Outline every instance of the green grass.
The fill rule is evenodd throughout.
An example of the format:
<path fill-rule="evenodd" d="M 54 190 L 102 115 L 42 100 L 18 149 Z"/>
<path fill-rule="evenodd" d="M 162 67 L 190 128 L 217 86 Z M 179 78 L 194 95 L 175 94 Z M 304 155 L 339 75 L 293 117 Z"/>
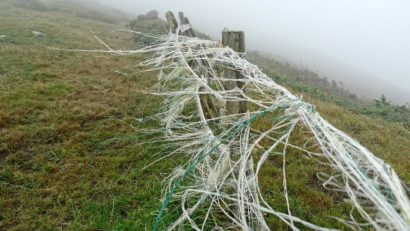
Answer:
<path fill-rule="evenodd" d="M 50 46 L 62 48 L 83 48 L 88 49 L 101 48 L 89 32 L 88 27 L 92 27 L 95 32 L 115 46 L 132 47 L 132 37 L 128 35 L 110 35 L 109 32 L 116 27 L 111 25 L 84 21 L 69 14 L 58 14 L 54 12 L 41 13 L 18 8 L 5 8 L 1 7 L 0 31 L 8 37 L 0 42 L 0 186 L 0 229 L 15 230 L 53 230 L 62 228 L 72 230 L 86 230 L 103 229 L 107 230 L 142 229 L 152 220 L 152 212 L 159 207 L 160 177 L 157 169 L 153 168 L 141 171 L 143 167 L 152 162 L 152 157 L 134 140 L 121 140 L 114 142 L 106 142 L 110 139 L 134 135 L 134 131 L 130 126 L 136 118 L 152 114 L 157 108 L 160 101 L 141 92 L 155 83 L 155 76 L 151 74 L 138 74 L 136 64 L 143 60 L 142 57 L 118 57 L 109 55 L 77 53 L 51 50 L 44 46 Z M 47 36 L 38 38 L 31 36 L 29 29 L 43 31 Z M 173 166 L 172 160 L 161 166 L 165 172 Z"/>
<path fill-rule="evenodd" d="M 181 162 L 181 157 L 170 158 L 148 168 L 142 169 L 156 159 L 154 155 L 161 150 L 154 145 L 141 145 L 148 138 L 137 135 L 131 126 L 156 126 L 155 123 L 142 124 L 134 119 L 154 114 L 158 109 L 162 99 L 141 92 L 155 84 L 156 73 L 138 73 L 137 64 L 145 58 L 139 56 L 121 57 L 113 55 L 57 51 L 46 47 L 97 49 L 102 47 L 93 39 L 88 27 L 115 47 L 123 48 L 132 47 L 133 38 L 127 34 L 110 34 L 111 30 L 121 26 L 76 17 L 75 14 L 50 11 L 42 12 L 13 7 L 0 2 L 0 33 L 8 36 L 0 40 L 0 230 L 144 230 L 150 228 L 160 207 L 161 182 L 168 173 Z M 326 119 L 358 140 L 372 151 L 392 165 L 406 183 L 410 185 L 410 164 L 408 160 L 410 149 L 410 133 L 398 125 L 350 112 L 336 105 L 309 98 Z M 300 153 L 295 152 L 290 154 L 288 173 L 291 202 L 295 214 L 314 223 L 342 228 L 330 215 L 344 216 L 350 211 L 350 206 L 334 194 L 324 191 L 314 174 L 324 168 L 313 161 L 300 157 Z M 272 157 L 263 170 L 261 180 L 267 200 L 280 211 L 286 211 L 282 194 L 280 157 Z M 284 224 L 270 216 L 268 222 L 279 230 L 286 229 Z M 32 37 L 30 30 L 46 32 L 46 37 Z M 172 206 L 167 215 L 168 220 L 174 215 Z"/>

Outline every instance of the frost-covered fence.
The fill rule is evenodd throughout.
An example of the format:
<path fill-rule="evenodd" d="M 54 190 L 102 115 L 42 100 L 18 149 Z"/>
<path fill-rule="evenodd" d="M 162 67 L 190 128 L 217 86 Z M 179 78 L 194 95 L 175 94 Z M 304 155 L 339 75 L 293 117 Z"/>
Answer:
<path fill-rule="evenodd" d="M 170 11 L 166 13 L 166 17 L 171 33 L 177 33 L 182 36 L 191 37 L 195 37 L 195 33 L 188 18 L 184 16 L 184 12 L 179 12 L 179 25 L 173 13 Z M 243 31 L 233 31 L 225 28 L 222 33 L 222 46 L 230 48 L 243 55 L 245 54 L 245 35 Z M 200 97 L 202 106 L 204 109 L 204 115 L 214 118 L 218 116 L 220 112 L 220 110 L 213 96 L 208 94 L 202 94 Z M 230 114 L 244 113 L 247 112 L 246 100 L 242 101 L 227 101 L 223 106 L 224 111 Z M 232 67 L 222 67 L 216 68 L 219 74 L 227 78 L 242 79 L 240 71 L 231 66 Z M 232 81 L 226 81 L 223 83 L 226 90 L 234 90 L 235 88 L 239 88 L 245 91 L 244 85 L 242 82 Z M 192 67 L 210 67 L 210 64 L 206 60 L 198 59 L 187 63 Z M 207 78 L 209 70 L 205 69 L 200 73 Z M 204 87 L 199 90 L 204 90 Z M 239 94 L 238 97 L 242 97 Z"/>
<path fill-rule="evenodd" d="M 358 229 L 369 225 L 378 230 L 410 230 L 410 203 L 402 183 L 392 168 L 374 155 L 356 141 L 327 122 L 316 111 L 314 106 L 303 101 L 267 76 L 255 65 L 249 62 L 240 54 L 228 47 L 223 47 L 218 42 L 193 38 L 184 33 L 191 27 L 185 24 L 177 25 L 168 12 L 167 17 L 171 27 L 170 34 L 164 38 L 158 38 L 158 44 L 143 49 L 138 52 L 155 52 L 154 56 L 142 64 L 153 65 L 160 73 L 157 94 L 165 97 L 163 112 L 155 116 L 162 122 L 164 141 L 178 146 L 163 156 L 184 155 L 190 160 L 184 165 L 175 167 L 175 171 L 167 178 L 163 203 L 153 227 L 154 231 L 160 226 L 171 202 L 180 202 L 181 215 L 166 226 L 168 230 L 191 227 L 196 230 L 226 229 L 255 230 L 270 230 L 276 227 L 269 227 L 265 221 L 265 214 L 270 214 L 279 218 L 293 230 L 298 230 L 301 225 L 316 230 L 327 230 L 293 215 L 287 191 L 287 182 L 286 171 L 287 150 L 296 149 L 327 166 L 331 166 L 337 174 L 331 175 L 318 173 L 319 178 L 323 180 L 323 187 L 344 193 L 367 223 L 359 223 L 354 219 L 341 221 L 350 227 Z M 271 207 L 262 195 L 258 178 L 261 169 L 270 155 L 282 155 L 283 185 L 287 208 L 287 212 L 280 212 Z M 305 145 L 292 143 L 290 138 L 296 129 L 303 130 Z M 204 95 L 211 97 L 215 115 L 208 116 L 203 99 Z M 248 106 L 245 110 L 229 111 L 226 106 L 230 103 L 244 103 Z M 270 118 L 270 122 L 262 129 L 254 127 L 254 123 L 262 118 Z M 235 87 L 226 87 L 233 82 Z M 226 73 L 220 69 L 232 70 Z"/>
<path fill-rule="evenodd" d="M 170 230 L 276 230 L 267 224 L 265 216 L 276 216 L 293 230 L 310 228 L 316 230 L 330 230 L 326 227 L 321 227 L 294 215 L 289 199 L 287 182 L 293 180 L 287 178 L 287 164 L 289 151 L 295 150 L 329 168 L 333 169 L 333 174 L 317 173 L 318 178 L 322 180 L 324 188 L 343 193 L 365 222 L 357 221 L 353 215 L 350 220 L 337 219 L 353 229 L 372 227 L 376 230 L 410 230 L 410 204 L 406 189 L 394 170 L 382 160 L 376 157 L 356 141 L 324 120 L 312 105 L 299 98 L 264 74 L 257 66 L 247 61 L 242 54 L 215 41 L 194 38 L 192 34 L 183 34 L 192 28 L 181 14 L 184 23 L 178 24 L 172 14 L 167 13 L 167 17 L 170 27 L 170 32 L 167 36 L 161 37 L 146 35 L 156 39 L 156 43 L 138 50 L 114 50 L 100 40 L 107 48 L 104 52 L 125 55 L 142 54 L 152 54 L 151 58 L 142 63 L 149 70 L 159 71 L 157 90 L 151 94 L 163 96 L 164 100 L 161 112 L 151 117 L 161 122 L 161 127 L 147 132 L 156 132 L 163 136 L 155 138 L 167 147 L 157 161 L 181 154 L 187 158 L 187 162 L 174 170 L 164 181 L 164 195 L 163 202 L 153 226 L 153 230 L 163 229 Z M 278 211 L 264 198 L 259 180 L 260 173 L 271 156 L 281 156 L 282 186 L 287 211 Z M 246 103 L 246 110 L 230 110 L 226 105 Z M 179 208 L 180 213 L 170 213 L 168 209 L 172 203 L 172 208 Z M 204 102 L 205 96 L 213 106 L 208 108 Z M 291 139 L 296 133 L 299 139 Z"/>
<path fill-rule="evenodd" d="M 157 94 L 165 97 L 162 113 L 154 117 L 161 121 L 163 128 L 158 130 L 163 134 L 163 141 L 178 147 L 162 155 L 169 157 L 173 155 L 185 155 L 189 160 L 186 164 L 176 167 L 174 172 L 167 178 L 163 203 L 153 227 L 154 230 L 163 225 L 163 218 L 170 203 L 180 203 L 180 216 L 165 226 L 170 230 L 191 228 L 197 230 L 270 230 L 276 227 L 269 227 L 265 220 L 265 215 L 269 214 L 279 218 L 293 230 L 298 230 L 302 226 L 317 230 L 327 230 L 293 215 L 288 193 L 286 172 L 287 156 L 289 150 L 296 149 L 326 166 L 331 166 L 336 174 L 328 175 L 318 172 L 318 177 L 323 180 L 323 187 L 344 193 L 358 212 L 366 222 L 362 224 L 354 219 L 340 221 L 353 228 L 357 229 L 371 225 L 375 230 L 410 230 L 410 203 L 405 188 L 393 169 L 353 139 L 324 120 L 312 105 L 303 101 L 267 76 L 255 65 L 249 62 L 239 53 L 228 47 L 224 47 L 218 42 L 194 38 L 185 33 L 190 25 L 176 23 L 175 17 L 168 13 L 167 18 L 170 23 L 170 33 L 167 37 L 159 38 L 157 44 L 129 53 L 154 52 L 153 57 L 142 64 L 160 71 Z M 270 206 L 262 194 L 258 179 L 261 168 L 271 155 L 282 155 L 283 186 L 287 212 L 280 212 Z M 293 143 L 290 138 L 296 130 L 303 130 L 304 145 Z M 229 110 L 227 105 L 246 102 L 247 110 Z M 203 99 L 206 95 L 211 100 L 214 114 L 210 116 Z M 261 129 L 254 126 L 255 122 L 263 118 L 269 118 L 270 122 Z"/>

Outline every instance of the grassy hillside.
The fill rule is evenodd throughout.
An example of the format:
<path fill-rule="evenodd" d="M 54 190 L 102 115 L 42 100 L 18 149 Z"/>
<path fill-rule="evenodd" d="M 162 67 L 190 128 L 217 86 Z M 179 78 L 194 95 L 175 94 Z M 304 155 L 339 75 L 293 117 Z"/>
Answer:
<path fill-rule="evenodd" d="M 0 230 L 54 230 L 62 228 L 72 230 L 93 230 L 100 228 L 107 230 L 120 229 L 142 225 L 141 220 L 148 222 L 158 205 L 161 177 L 156 169 L 140 170 L 152 160 L 136 142 L 132 141 L 107 142 L 110 139 L 134 134 L 131 124 L 135 122 L 134 118 L 149 114 L 156 108 L 155 99 L 139 92 L 154 83 L 153 75 L 134 74 L 139 70 L 135 65 L 141 61 L 141 57 L 120 57 L 97 54 L 74 53 L 51 50 L 44 46 L 50 46 L 64 48 L 80 48 L 91 49 L 102 48 L 95 40 L 89 31 L 90 26 L 96 33 L 115 47 L 132 47 L 132 37 L 127 34 L 112 35 L 108 33 L 117 26 L 96 21 L 91 21 L 76 17 L 75 14 L 51 11 L 43 12 L 14 7 L 0 1 L 0 33 L 7 37 L 0 39 Z M 31 30 L 45 32 L 45 37 L 33 37 Z M 166 170 L 166 162 L 162 167 Z"/>
<path fill-rule="evenodd" d="M 89 28 L 114 47 L 122 48 L 133 47 L 134 38 L 128 34 L 111 34 L 110 32 L 123 24 L 82 17 L 73 11 L 64 8 L 41 10 L 18 6 L 1 0 L 0 5 L 0 35 L 6 35 L 0 38 L 0 230 L 148 230 L 160 205 L 161 180 L 180 162 L 179 158 L 169 158 L 148 168 L 142 169 L 152 162 L 160 149 L 143 145 L 144 137 L 136 137 L 132 126 L 155 126 L 155 124 L 144 124 L 135 119 L 151 115 L 157 111 L 162 100 L 141 92 L 155 84 L 156 73 L 139 73 L 136 64 L 146 58 L 137 56 L 122 57 L 102 54 L 58 51 L 46 47 L 94 49 L 102 48 L 94 39 Z M 345 131 L 393 166 L 406 183 L 410 185 L 410 164 L 408 160 L 410 152 L 410 133 L 400 125 L 349 111 L 333 103 L 324 101 L 306 94 L 307 99 L 317 105 L 322 115 L 339 128 Z M 294 214 L 317 224 L 340 228 L 344 228 L 329 216 L 335 215 L 342 216 L 350 211 L 350 206 L 339 197 L 323 190 L 315 177 L 315 173 L 323 168 L 311 160 L 305 159 L 295 153 L 290 156 L 288 173 L 291 202 Z M 286 211 L 281 195 L 281 170 L 274 158 L 265 169 L 261 182 L 270 203 L 281 211 Z M 285 229 L 281 222 L 273 218 L 268 221 L 279 229 Z M 44 32 L 45 36 L 35 37 L 32 30 Z M 122 20 L 111 16 L 114 22 Z M 170 209 L 169 216 L 174 215 Z"/>
<path fill-rule="evenodd" d="M 296 93 L 310 96 L 325 102 L 327 102 L 338 105 L 351 111 L 356 113 L 365 115 L 376 118 L 381 118 L 388 121 L 397 123 L 410 131 L 410 105 L 397 105 L 391 102 L 382 95 L 381 94 L 380 99 L 376 99 L 371 102 L 359 98 L 344 88 L 344 83 L 333 80 L 331 81 L 306 68 L 300 67 L 286 63 L 280 62 L 274 59 L 261 55 L 257 52 L 250 52 L 247 57 L 251 61 L 257 64 L 270 76 L 279 83 L 291 89 Z"/>
<path fill-rule="evenodd" d="M 15 7 L 33 11 L 46 12 L 59 12 L 75 14 L 77 16 L 81 18 L 94 20 L 112 24 L 129 22 L 131 16 L 127 14 L 114 9 L 111 9 L 106 7 L 95 0 L 63 0 L 65 1 L 57 0 L 3 0 L 8 3 Z"/>

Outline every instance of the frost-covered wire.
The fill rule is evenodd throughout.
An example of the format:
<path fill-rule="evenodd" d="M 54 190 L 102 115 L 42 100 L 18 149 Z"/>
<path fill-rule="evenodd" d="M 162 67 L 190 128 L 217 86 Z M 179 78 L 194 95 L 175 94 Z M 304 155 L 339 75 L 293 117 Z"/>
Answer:
<path fill-rule="evenodd" d="M 267 76 L 255 65 L 251 63 L 228 47 L 221 47 L 218 42 L 169 34 L 169 36 L 158 38 L 158 42 L 142 49 L 130 51 L 108 49 L 106 52 L 124 55 L 143 53 L 154 53 L 151 58 L 142 63 L 148 70 L 159 70 L 157 90 L 154 94 L 163 96 L 165 100 L 161 112 L 155 116 L 161 123 L 161 141 L 172 144 L 175 148 L 163 153 L 161 158 L 176 155 L 183 155 L 188 159 L 185 165 L 175 166 L 175 170 L 165 181 L 163 202 L 153 226 L 153 231 L 163 227 L 167 230 L 174 230 L 190 228 L 196 230 L 271 230 L 265 219 L 266 213 L 276 216 L 293 230 L 299 230 L 301 226 L 316 230 L 330 230 L 325 227 L 320 227 L 293 215 L 286 183 L 291 180 L 286 175 L 286 165 L 288 149 L 293 148 L 303 151 L 308 156 L 327 166 L 331 166 L 336 174 L 328 175 L 319 172 L 317 177 L 323 181 L 323 187 L 344 193 L 367 224 L 356 221 L 353 216 L 351 221 L 339 220 L 356 229 L 370 225 L 377 230 L 410 230 L 410 203 L 403 184 L 390 166 L 375 156 L 356 141 L 324 120 L 311 104 L 305 102 Z M 287 211 L 282 213 L 272 207 L 263 196 L 258 179 L 262 167 L 271 155 L 282 155 L 283 191 L 286 203 Z M 292 143 L 290 138 L 295 131 L 303 127 L 306 132 L 304 145 Z M 246 101 L 247 112 L 231 113 L 227 109 L 227 104 L 233 104 Z M 165 224 L 163 217 L 169 217 L 169 205 L 179 203 L 179 216 Z M 270 118 L 263 128 L 256 128 L 255 122 L 264 118 Z M 210 105 L 217 110 L 211 113 Z"/>

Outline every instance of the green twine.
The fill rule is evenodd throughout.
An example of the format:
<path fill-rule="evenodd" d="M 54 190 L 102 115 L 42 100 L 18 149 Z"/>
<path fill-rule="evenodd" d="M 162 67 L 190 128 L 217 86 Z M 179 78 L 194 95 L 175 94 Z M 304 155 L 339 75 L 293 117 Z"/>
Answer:
<path fill-rule="evenodd" d="M 181 185 L 190 172 L 194 170 L 197 165 L 220 146 L 221 142 L 219 142 L 213 146 L 211 150 L 203 155 L 198 155 L 200 156 L 191 162 L 191 163 L 185 171 L 183 175 L 176 181 L 173 187 L 166 197 L 155 220 L 155 222 L 153 226 L 152 231 L 156 231 L 159 225 L 167 207 L 176 191 Z M 276 105 L 269 108 L 261 111 L 262 112 L 257 113 L 246 120 L 244 120 L 240 123 L 234 125 L 235 128 L 233 132 L 228 133 L 228 138 L 231 138 L 238 134 L 241 129 L 249 125 L 253 122 L 258 118 L 265 115 L 270 112 L 276 108 Z"/>

